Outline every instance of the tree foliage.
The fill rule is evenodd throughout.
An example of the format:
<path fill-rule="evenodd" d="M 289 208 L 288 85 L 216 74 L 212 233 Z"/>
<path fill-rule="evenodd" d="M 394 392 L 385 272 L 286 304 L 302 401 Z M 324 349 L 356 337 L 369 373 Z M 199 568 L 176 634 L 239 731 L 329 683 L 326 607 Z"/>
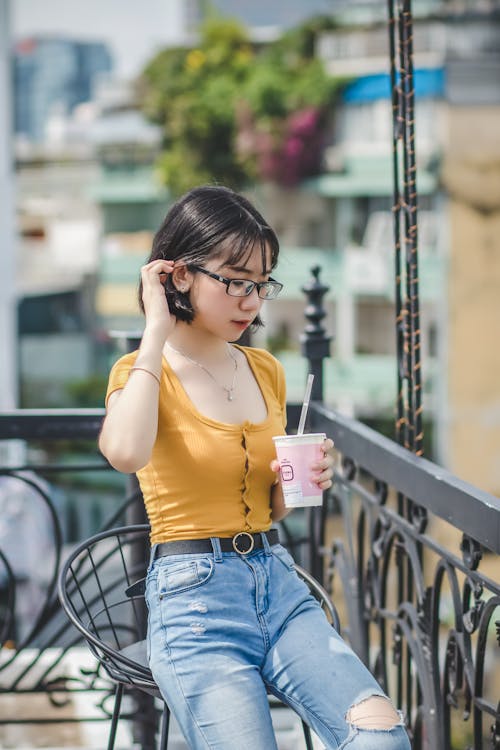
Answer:
<path fill-rule="evenodd" d="M 255 179 L 266 179 L 285 185 L 294 185 L 302 178 L 319 170 L 326 129 L 340 82 L 330 77 L 314 54 L 314 42 L 319 31 L 331 25 L 330 19 L 316 19 L 286 34 L 279 40 L 261 49 L 252 44 L 244 27 L 231 19 L 211 19 L 202 27 L 198 46 L 166 49 L 158 54 L 144 70 L 140 83 L 141 100 L 147 116 L 163 127 L 164 146 L 158 165 L 164 182 L 176 195 L 197 184 L 216 181 L 239 189 Z"/>

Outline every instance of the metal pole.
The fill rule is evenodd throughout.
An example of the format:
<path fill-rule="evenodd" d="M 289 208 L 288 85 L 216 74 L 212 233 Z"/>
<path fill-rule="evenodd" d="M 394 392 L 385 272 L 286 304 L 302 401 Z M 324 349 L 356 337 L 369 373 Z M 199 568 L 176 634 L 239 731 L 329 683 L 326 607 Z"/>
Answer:
<path fill-rule="evenodd" d="M 325 358 L 330 356 L 330 338 L 321 324 L 326 314 L 323 304 L 323 298 L 330 288 L 320 280 L 321 267 L 317 266 L 311 269 L 312 279 L 301 288 L 308 300 L 305 310 L 305 316 L 308 322 L 301 337 L 301 352 L 308 361 L 309 365 L 309 372 L 315 375 L 312 392 L 312 400 L 322 403 L 324 399 L 323 364 Z M 324 578 L 322 549 L 324 549 L 324 543 L 326 516 L 325 501 L 321 507 L 314 507 L 306 509 L 309 545 L 308 563 L 311 574 L 322 584 Z"/>
<path fill-rule="evenodd" d="M 323 284 L 319 277 L 322 269 L 318 266 L 311 268 L 312 279 L 301 288 L 307 298 L 307 303 L 304 314 L 308 322 L 301 337 L 301 353 L 309 361 L 309 372 L 313 373 L 315 377 L 311 396 L 312 400 L 322 402 L 324 398 L 323 385 L 323 360 L 329 356 L 330 338 L 320 323 L 326 315 L 322 301 L 325 294 L 329 291 L 329 287 Z"/>
<path fill-rule="evenodd" d="M 0 355 L 2 362 L 0 369 L 0 411 L 12 410 L 17 404 L 17 347 L 16 284 L 14 250 L 14 205 L 13 190 L 14 180 L 12 138 L 12 110 L 10 38 L 10 16 L 8 0 L 0 0 L 0 229 Z"/>

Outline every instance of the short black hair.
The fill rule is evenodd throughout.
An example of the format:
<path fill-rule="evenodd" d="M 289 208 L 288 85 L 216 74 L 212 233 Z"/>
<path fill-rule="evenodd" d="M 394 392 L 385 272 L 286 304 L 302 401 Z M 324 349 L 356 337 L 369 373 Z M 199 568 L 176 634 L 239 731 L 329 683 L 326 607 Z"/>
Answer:
<path fill-rule="evenodd" d="M 154 237 L 151 253 L 146 263 L 159 259 L 182 260 L 188 265 L 203 265 L 208 258 L 216 257 L 227 249 L 229 265 L 238 265 L 245 262 L 257 244 L 261 247 L 263 270 L 267 273 L 277 265 L 279 251 L 279 242 L 275 233 L 252 203 L 242 195 L 226 187 L 206 185 L 192 189 L 172 205 Z M 190 322 L 194 319 L 194 313 L 188 293 L 182 293 L 175 287 L 169 274 L 165 283 L 166 295 L 170 311 L 177 319 Z M 142 280 L 139 285 L 139 304 L 143 313 Z M 262 322 L 259 315 L 252 324 L 256 327 L 262 326 Z M 270 250 L 271 269 L 266 268 L 267 257 Z"/>

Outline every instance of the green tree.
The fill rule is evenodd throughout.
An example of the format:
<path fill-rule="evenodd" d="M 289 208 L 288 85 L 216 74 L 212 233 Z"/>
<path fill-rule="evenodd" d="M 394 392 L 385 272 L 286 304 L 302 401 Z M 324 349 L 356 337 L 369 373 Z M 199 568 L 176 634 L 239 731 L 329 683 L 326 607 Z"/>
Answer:
<path fill-rule="evenodd" d="M 255 179 L 268 179 L 288 186 L 319 170 L 325 133 L 339 83 L 328 75 L 314 55 L 314 43 L 319 31 L 331 25 L 330 19 L 315 19 L 284 35 L 281 39 L 261 50 L 252 45 L 245 29 L 236 20 L 210 19 L 201 30 L 199 46 L 192 48 L 175 48 L 162 51 L 147 66 L 139 83 L 144 112 L 164 129 L 164 146 L 158 165 L 162 180 L 176 195 L 197 184 L 216 181 L 239 189 Z"/>
<path fill-rule="evenodd" d="M 167 49 L 154 58 L 144 71 L 141 88 L 145 113 L 164 128 L 164 148 L 158 164 L 163 181 L 178 195 L 194 185 L 215 180 L 238 187 L 246 181 L 245 170 L 234 157 L 233 148 L 236 126 L 234 112 L 243 86 L 246 81 L 254 55 L 245 31 L 238 23 L 229 20 L 209 22 L 203 27 L 199 47 Z"/>

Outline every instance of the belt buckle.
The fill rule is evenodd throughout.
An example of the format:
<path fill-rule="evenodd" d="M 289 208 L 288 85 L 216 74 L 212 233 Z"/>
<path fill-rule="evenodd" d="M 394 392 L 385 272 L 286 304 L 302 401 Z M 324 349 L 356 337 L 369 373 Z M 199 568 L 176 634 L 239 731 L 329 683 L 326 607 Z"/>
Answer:
<path fill-rule="evenodd" d="M 243 531 L 235 535 L 232 539 L 232 544 L 233 548 L 237 553 L 245 555 L 250 553 L 254 549 L 255 541 L 253 536 L 249 532 Z M 245 544 L 249 545 L 247 549 L 239 549 L 238 545 L 240 538 L 245 538 Z"/>

